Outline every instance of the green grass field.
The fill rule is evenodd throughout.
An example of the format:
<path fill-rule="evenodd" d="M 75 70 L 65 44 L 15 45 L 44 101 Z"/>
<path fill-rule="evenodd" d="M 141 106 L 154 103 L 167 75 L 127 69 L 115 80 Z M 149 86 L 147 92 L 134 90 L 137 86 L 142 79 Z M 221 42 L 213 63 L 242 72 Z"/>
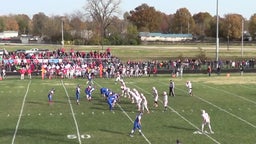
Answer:
<path fill-rule="evenodd" d="M 194 58 L 203 53 L 204 53 L 208 60 L 216 60 L 216 44 L 194 43 L 196 44 L 182 44 L 160 45 L 156 45 L 124 46 L 106 46 L 108 45 L 103 46 L 97 45 L 99 46 L 88 46 L 66 45 L 65 48 L 68 53 L 72 47 L 74 49 L 77 51 L 83 51 L 87 52 L 94 51 L 104 52 L 108 47 L 110 47 L 112 55 L 117 57 L 124 62 L 129 60 L 136 61 L 141 61 L 156 60 L 160 61 L 181 58 Z M 219 50 L 219 59 L 224 61 L 227 60 L 231 60 L 250 59 L 255 57 L 256 53 L 255 45 L 245 45 L 243 48 L 243 58 L 241 55 L 242 50 L 241 45 L 231 43 L 230 47 L 228 50 L 226 43 L 221 43 Z M 13 45 L 0 45 L 0 49 L 5 49 L 9 51 L 15 51 L 18 49 L 23 49 L 27 50 L 33 48 L 45 49 L 54 50 L 61 48 L 61 45 Z"/>
<path fill-rule="evenodd" d="M 256 78 L 253 74 L 247 74 L 243 76 L 232 74 L 229 78 L 223 75 L 209 77 L 200 74 L 196 75 L 186 75 L 182 78 L 171 78 L 175 81 L 176 87 L 176 97 L 169 97 L 168 111 L 163 112 L 162 96 L 160 96 L 158 109 L 153 107 L 153 98 L 151 89 L 154 85 L 160 94 L 164 91 L 168 91 L 169 75 L 159 75 L 155 77 L 129 78 L 124 79 L 128 87 L 135 88 L 141 92 L 147 97 L 151 114 L 145 113 L 142 118 L 142 131 L 144 135 L 139 135 L 137 131 L 133 137 L 129 137 L 129 133 L 133 126 L 133 121 L 137 113 L 135 105 L 130 102 L 127 98 L 121 98 L 120 102 L 116 106 L 113 112 L 109 111 L 107 103 L 102 99 L 99 89 L 102 87 L 107 87 L 116 92 L 120 92 L 120 85 L 114 83 L 115 79 L 102 79 L 96 78 L 95 83 L 96 89 L 93 94 L 93 101 L 89 102 L 86 100 L 84 92 L 82 95 L 81 104 L 77 105 L 75 101 L 75 88 L 77 84 L 81 84 L 83 92 L 86 85 L 86 79 L 62 79 L 42 80 L 38 78 L 19 80 L 19 78 L 11 78 L 0 81 L 0 94 L 1 98 L 0 105 L 0 144 L 33 144 L 37 143 L 42 144 L 115 144 L 175 144 L 177 138 L 184 144 L 255 144 L 256 130 L 256 116 L 255 112 L 256 104 L 255 89 L 256 83 L 254 79 Z M 211 124 L 215 134 L 195 134 L 201 127 L 201 109 L 205 109 L 211 117 Z M 51 88 L 55 88 L 54 103 L 49 105 L 47 99 L 47 93 Z M 194 97 L 189 96 L 184 83 L 188 80 L 192 81 Z"/>

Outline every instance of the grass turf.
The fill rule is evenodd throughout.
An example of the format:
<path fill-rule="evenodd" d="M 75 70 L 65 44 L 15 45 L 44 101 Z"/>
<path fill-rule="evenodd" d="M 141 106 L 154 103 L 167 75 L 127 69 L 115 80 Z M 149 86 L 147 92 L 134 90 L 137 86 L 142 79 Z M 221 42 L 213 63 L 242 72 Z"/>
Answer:
<path fill-rule="evenodd" d="M 130 103 L 129 99 L 123 98 L 114 109 L 114 112 L 109 112 L 107 104 L 100 95 L 99 89 L 102 87 L 107 87 L 116 92 L 120 92 L 120 84 L 115 84 L 114 79 L 95 79 L 95 85 L 96 89 L 93 94 L 93 99 L 90 103 L 86 99 L 84 93 L 82 95 L 81 104 L 77 105 L 75 101 L 75 88 L 77 84 L 82 84 L 82 92 L 86 85 L 86 79 L 63 79 L 41 80 L 37 78 L 22 81 L 17 78 L 12 78 L 0 81 L 0 95 L 2 100 L 0 102 L 0 143 L 31 144 L 37 143 L 58 144 L 82 143 L 91 144 L 104 144 L 108 143 L 119 144 L 129 144 L 133 143 L 148 144 L 173 144 L 178 139 L 183 143 L 196 144 L 200 143 L 207 144 L 215 143 L 230 144 L 228 143 L 238 144 L 242 143 L 251 144 L 255 143 L 256 130 L 255 113 L 256 102 L 254 77 L 251 73 L 241 76 L 232 73 L 228 79 L 225 75 L 208 77 L 205 75 L 189 75 L 185 75 L 182 79 L 178 78 L 172 78 L 175 82 L 176 86 L 176 97 L 169 97 L 169 106 L 167 111 L 163 113 L 162 94 L 163 91 L 168 91 L 168 83 L 170 79 L 169 75 L 158 75 L 157 77 L 125 78 L 128 87 L 135 88 L 146 96 L 151 113 L 142 115 L 142 131 L 145 136 L 140 136 L 137 131 L 134 137 L 127 136 L 133 127 L 133 121 L 137 113 L 135 105 Z M 200 129 L 201 125 L 201 109 L 205 109 L 211 117 L 211 123 L 214 133 L 207 135 L 193 133 Z M 159 91 L 159 108 L 153 108 L 153 98 L 151 89 L 154 85 Z M 52 88 L 56 88 L 56 93 L 53 98 L 54 103 L 49 105 L 47 99 L 47 92 Z M 192 80 L 194 97 L 189 96 L 185 84 L 186 80 Z M 74 139 L 67 138 L 68 135 L 75 136 Z M 92 136 L 87 139 L 88 135 Z"/>

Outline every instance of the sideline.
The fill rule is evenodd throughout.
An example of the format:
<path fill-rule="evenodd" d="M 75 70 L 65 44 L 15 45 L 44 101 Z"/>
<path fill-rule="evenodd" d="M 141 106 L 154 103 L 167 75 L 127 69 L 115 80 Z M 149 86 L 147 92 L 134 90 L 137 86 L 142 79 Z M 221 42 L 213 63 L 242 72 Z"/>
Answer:
<path fill-rule="evenodd" d="M 133 122 L 133 120 L 121 106 L 121 104 L 120 106 L 117 102 L 117 105 L 126 116 L 131 122 L 132 124 Z M 145 140 L 146 140 L 148 144 L 152 144 L 151 143 L 148 139 L 144 134 L 142 131 L 141 134 Z M 97 87 L 100 87 L 101 89 L 102 86 L 96 82 L 95 81 L 93 82 L 99 86 Z"/>
<path fill-rule="evenodd" d="M 173 108 L 168 105 L 167 107 L 175 113 L 185 121 L 198 130 L 201 131 L 201 129 L 200 129 L 194 124 L 183 116 Z M 203 134 L 205 135 L 217 144 L 222 144 L 219 142 L 208 134 L 206 133 Z M 147 91 L 136 85 L 132 85 L 134 86 L 150 95 L 153 95 Z M 163 101 L 159 99 L 159 100 L 163 105 Z"/>
<path fill-rule="evenodd" d="M 70 106 L 70 108 L 72 115 L 76 128 L 78 141 L 79 141 L 79 144 L 82 144 L 81 140 L 81 136 L 79 130 L 78 124 L 76 119 L 72 105 L 72 102 L 71 101 L 68 93 L 65 86 L 64 85 L 63 80 L 61 80 L 61 83 L 65 91 L 66 95 L 68 99 L 68 102 Z"/>
<path fill-rule="evenodd" d="M 26 99 L 31 83 L 31 80 L 30 80 L 27 86 L 27 89 L 25 95 L 23 99 L 22 105 L 20 111 L 19 117 L 16 125 L 15 131 L 13 135 L 12 142 L 12 144 L 14 144 L 16 136 L 19 126 L 22 114 L 23 114 L 23 111 Z"/>

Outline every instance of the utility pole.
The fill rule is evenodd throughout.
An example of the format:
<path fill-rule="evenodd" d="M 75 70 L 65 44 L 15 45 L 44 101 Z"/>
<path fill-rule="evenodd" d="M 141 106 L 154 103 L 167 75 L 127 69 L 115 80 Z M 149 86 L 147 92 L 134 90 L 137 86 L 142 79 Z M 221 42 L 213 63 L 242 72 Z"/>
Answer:
<path fill-rule="evenodd" d="M 216 0 L 216 22 L 217 20 L 216 25 L 216 62 L 218 63 L 219 60 L 219 21 L 218 6 L 218 0 Z M 218 65 L 217 63 L 217 67 Z"/>
<path fill-rule="evenodd" d="M 62 40 L 61 39 L 62 48 L 64 48 L 64 18 L 62 18 L 61 21 L 61 28 Z"/>

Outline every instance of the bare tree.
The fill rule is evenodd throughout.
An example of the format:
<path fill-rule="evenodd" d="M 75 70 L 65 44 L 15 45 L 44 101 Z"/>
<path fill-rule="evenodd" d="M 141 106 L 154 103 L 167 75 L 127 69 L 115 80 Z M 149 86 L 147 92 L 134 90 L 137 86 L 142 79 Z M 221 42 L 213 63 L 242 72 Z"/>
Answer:
<path fill-rule="evenodd" d="M 107 35 L 106 30 L 112 22 L 112 18 L 116 15 L 114 14 L 119 14 L 119 6 L 121 2 L 121 0 L 87 0 L 87 3 L 84 9 L 86 13 L 97 25 L 102 39 L 106 37 Z"/>

